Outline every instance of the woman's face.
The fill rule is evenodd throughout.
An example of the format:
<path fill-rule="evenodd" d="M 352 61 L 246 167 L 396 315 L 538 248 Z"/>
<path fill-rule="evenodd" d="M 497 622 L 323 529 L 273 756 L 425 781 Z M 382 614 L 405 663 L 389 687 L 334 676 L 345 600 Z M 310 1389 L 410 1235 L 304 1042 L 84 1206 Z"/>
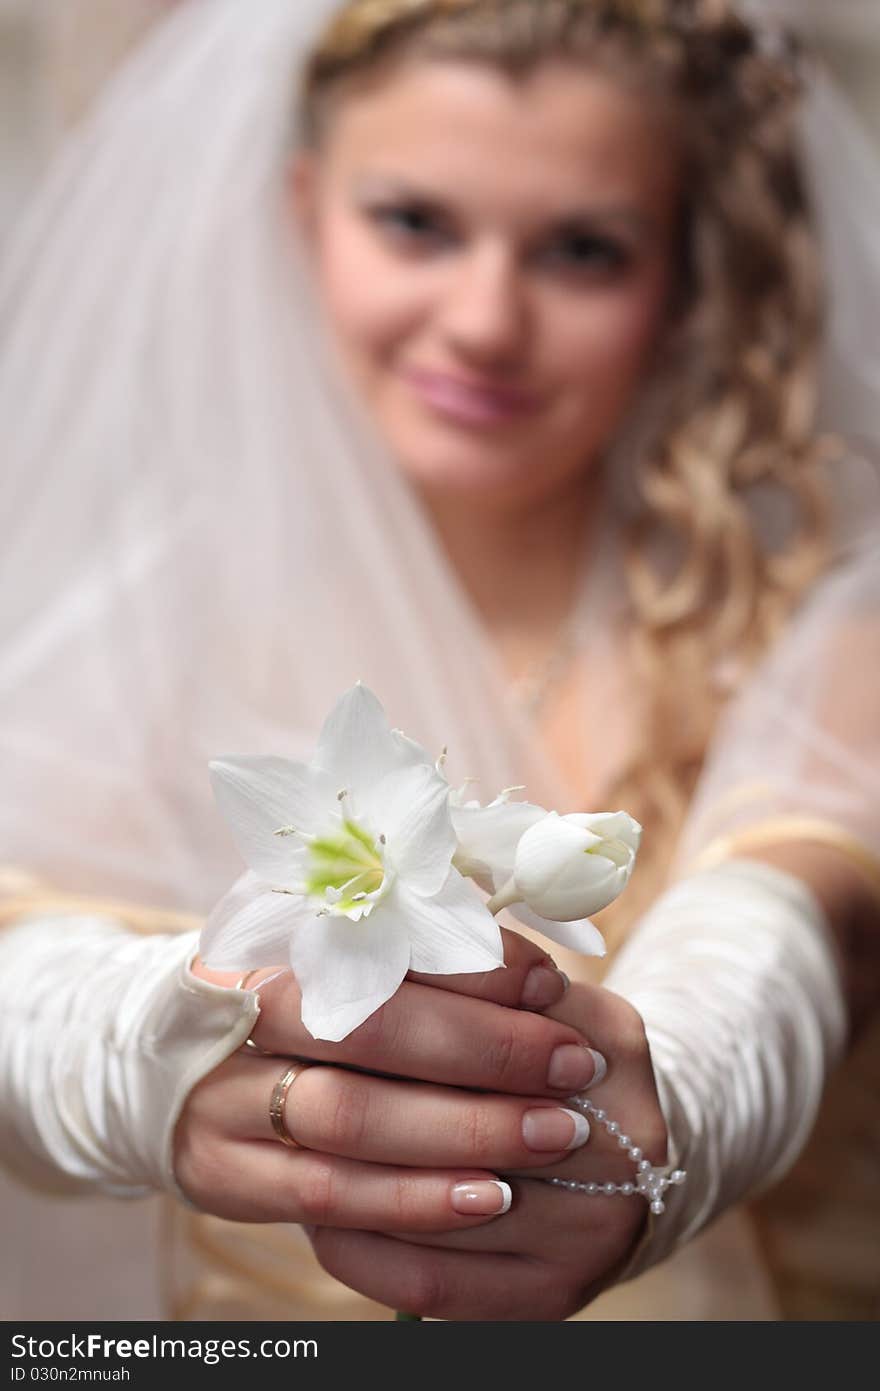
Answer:
<path fill-rule="evenodd" d="M 519 87 L 486 66 L 448 60 L 404 64 L 387 78 L 340 101 L 318 154 L 300 154 L 293 174 L 297 206 L 312 247 L 321 297 L 345 364 L 402 470 L 426 493 L 482 495 L 505 504 L 537 503 L 583 476 L 614 434 L 658 345 L 674 281 L 678 217 L 678 168 L 674 145 L 653 107 L 620 84 L 561 61 L 545 62 Z"/>

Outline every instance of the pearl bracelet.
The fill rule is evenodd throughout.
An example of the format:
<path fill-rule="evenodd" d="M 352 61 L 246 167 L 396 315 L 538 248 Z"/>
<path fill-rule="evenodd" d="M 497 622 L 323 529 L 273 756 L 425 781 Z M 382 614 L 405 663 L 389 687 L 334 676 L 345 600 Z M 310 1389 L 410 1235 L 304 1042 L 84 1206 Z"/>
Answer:
<path fill-rule="evenodd" d="M 648 1201 L 652 1214 L 661 1215 L 666 1208 L 662 1198 L 668 1187 L 684 1183 L 686 1172 L 680 1169 L 669 1170 L 669 1166 L 655 1167 L 644 1157 L 642 1149 L 634 1144 L 629 1136 L 621 1133 L 619 1124 L 608 1117 L 605 1110 L 597 1107 L 587 1098 L 576 1096 L 568 1099 L 567 1104 L 575 1106 L 604 1127 L 636 1165 L 636 1177 L 634 1182 L 615 1183 L 581 1182 L 559 1178 L 550 1178 L 543 1181 L 558 1187 L 592 1196 L 619 1194 L 625 1196 L 640 1195 Z"/>

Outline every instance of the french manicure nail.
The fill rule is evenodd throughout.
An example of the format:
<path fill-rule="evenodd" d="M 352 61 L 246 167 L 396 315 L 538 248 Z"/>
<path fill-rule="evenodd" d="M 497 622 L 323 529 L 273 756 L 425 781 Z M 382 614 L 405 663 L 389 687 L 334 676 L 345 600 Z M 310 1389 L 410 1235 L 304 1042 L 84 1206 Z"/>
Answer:
<path fill-rule="evenodd" d="M 451 1199 L 454 1210 L 460 1214 L 488 1216 L 504 1214 L 509 1210 L 512 1202 L 512 1190 L 508 1184 L 499 1180 L 461 1182 L 451 1189 Z"/>
<path fill-rule="evenodd" d="M 570 983 L 564 973 L 554 968 L 544 965 L 532 967 L 525 979 L 521 995 L 521 1004 L 527 1008 L 540 1009 L 556 1003 L 562 998 Z"/>
<path fill-rule="evenodd" d="M 592 1082 L 595 1070 L 595 1063 L 590 1048 L 577 1044 L 564 1044 L 557 1047 L 551 1056 L 547 1077 L 547 1085 L 552 1088 L 574 1093 L 584 1088 Z"/>
<path fill-rule="evenodd" d="M 607 1062 L 603 1054 L 596 1050 L 592 1049 L 587 1049 L 595 1062 L 595 1071 L 593 1076 L 590 1081 L 586 1086 L 591 1087 L 598 1084 L 603 1080 L 607 1073 L 608 1067 Z"/>
<path fill-rule="evenodd" d="M 574 1149 L 584 1144 L 589 1137 L 590 1127 L 586 1117 L 580 1113 L 564 1108 L 547 1107 L 528 1111 L 523 1117 L 522 1126 L 523 1139 L 529 1149 L 540 1152 L 553 1152 Z"/>

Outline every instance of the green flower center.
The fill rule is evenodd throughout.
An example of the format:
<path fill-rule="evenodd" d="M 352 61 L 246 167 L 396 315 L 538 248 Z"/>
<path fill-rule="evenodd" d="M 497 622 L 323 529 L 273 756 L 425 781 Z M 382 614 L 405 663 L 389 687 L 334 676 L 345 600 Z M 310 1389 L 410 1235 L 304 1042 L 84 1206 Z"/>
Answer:
<path fill-rule="evenodd" d="M 380 891 L 385 880 L 385 868 L 379 844 L 355 821 L 344 819 L 337 833 L 317 837 L 308 843 L 309 865 L 305 880 L 306 893 L 322 899 L 332 914 L 349 916 L 357 919 L 370 911 L 373 903 L 366 900 Z"/>

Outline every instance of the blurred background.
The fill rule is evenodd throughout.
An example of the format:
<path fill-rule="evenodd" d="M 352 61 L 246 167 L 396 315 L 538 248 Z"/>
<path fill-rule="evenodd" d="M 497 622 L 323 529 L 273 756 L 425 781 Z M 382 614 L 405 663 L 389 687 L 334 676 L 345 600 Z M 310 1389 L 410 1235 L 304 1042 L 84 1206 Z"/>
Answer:
<path fill-rule="evenodd" d="M 0 0 L 0 238 L 4 235 L 66 129 L 82 115 L 131 46 L 169 8 L 186 0 Z M 844 85 L 880 145 L 880 0 L 786 0 L 797 11 Z"/>

